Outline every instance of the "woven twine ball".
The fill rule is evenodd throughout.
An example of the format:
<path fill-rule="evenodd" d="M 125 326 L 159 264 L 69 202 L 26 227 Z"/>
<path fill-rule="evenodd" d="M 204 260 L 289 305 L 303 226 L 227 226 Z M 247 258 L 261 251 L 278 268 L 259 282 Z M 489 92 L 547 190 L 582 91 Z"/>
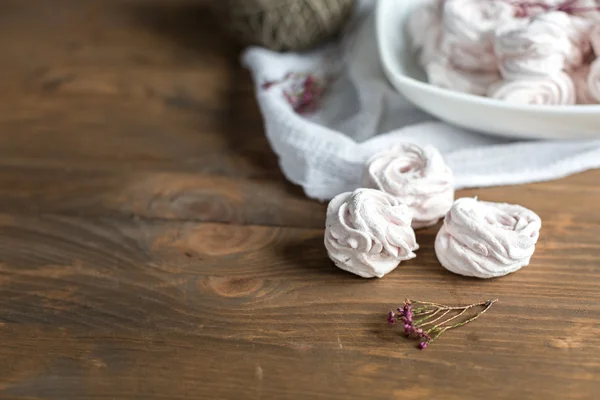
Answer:
<path fill-rule="evenodd" d="M 339 32 L 353 10 L 354 0 L 214 0 L 214 7 L 224 27 L 243 45 L 259 45 L 276 51 L 303 50 L 313 46 L 331 37 Z"/>

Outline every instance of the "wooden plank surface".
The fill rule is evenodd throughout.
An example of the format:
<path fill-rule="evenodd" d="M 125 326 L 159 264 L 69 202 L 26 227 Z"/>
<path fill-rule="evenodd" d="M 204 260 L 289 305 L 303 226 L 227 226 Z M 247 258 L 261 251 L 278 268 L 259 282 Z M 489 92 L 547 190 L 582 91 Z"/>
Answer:
<path fill-rule="evenodd" d="M 334 268 L 322 246 L 325 205 L 305 198 L 300 189 L 284 181 L 267 143 L 248 74 L 238 64 L 236 48 L 220 35 L 203 1 L 167 0 L 92 1 L 60 0 L 31 2 L 4 0 L 0 5 L 0 191 L 0 399 L 475 399 L 594 399 L 600 392 L 600 172 L 592 171 L 550 183 L 464 191 L 458 194 L 518 203 L 536 210 L 544 220 L 541 238 L 531 265 L 517 273 L 491 282 L 464 278 L 447 273 L 436 261 L 433 248 L 436 227 L 418 232 L 419 256 L 381 280 L 362 280 Z M 447 334 L 423 353 L 385 324 L 386 312 L 407 297 L 449 303 L 467 303 L 495 297 L 501 299 L 487 315 L 469 326 Z"/>

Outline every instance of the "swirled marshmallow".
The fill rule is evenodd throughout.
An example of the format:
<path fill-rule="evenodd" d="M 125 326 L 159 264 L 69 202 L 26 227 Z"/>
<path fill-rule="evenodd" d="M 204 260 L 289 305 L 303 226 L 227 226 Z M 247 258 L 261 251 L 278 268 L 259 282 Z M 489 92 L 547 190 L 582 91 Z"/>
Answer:
<path fill-rule="evenodd" d="M 420 50 L 419 59 L 421 66 L 425 66 L 431 61 L 436 58 L 440 50 L 440 43 L 442 35 L 442 20 L 441 22 L 443 0 L 427 0 L 419 3 L 412 12 L 407 24 L 408 33 L 412 40 L 412 44 L 415 49 Z"/>
<path fill-rule="evenodd" d="M 591 21 L 600 21 L 600 0 L 571 0 L 568 5 L 569 10 L 570 14 L 580 16 Z"/>
<path fill-rule="evenodd" d="M 502 276 L 516 271 L 524 266 L 528 265 L 533 254 L 541 226 L 541 220 L 535 213 L 519 205 L 478 201 L 472 198 L 461 198 L 456 201 L 446 217 L 443 225 L 436 238 L 435 245 L 436 256 L 442 265 L 451 272 L 461 275 L 482 278 L 490 278 Z"/>
<path fill-rule="evenodd" d="M 498 69 L 498 61 L 494 51 L 492 42 L 488 41 L 482 42 L 475 45 L 471 43 L 458 41 L 456 37 L 443 32 L 438 39 L 438 52 L 444 55 L 454 65 L 458 68 L 466 71 L 485 72 L 496 72 Z"/>
<path fill-rule="evenodd" d="M 447 0 L 444 5 L 443 20 L 444 33 L 440 41 L 440 51 L 447 56 L 452 64 L 461 69 L 472 71 L 482 71 L 491 72 L 496 71 L 498 62 L 494 50 L 492 39 L 494 30 L 505 22 L 513 19 L 514 11 L 513 6 L 503 0 L 488 0 L 484 1 L 474 0 Z"/>
<path fill-rule="evenodd" d="M 569 74 L 574 84 L 576 95 L 576 104 L 597 104 L 598 102 L 591 93 L 588 83 L 588 78 L 590 70 L 590 65 L 584 65 L 576 69 L 569 71 Z"/>
<path fill-rule="evenodd" d="M 600 22 L 596 22 L 598 23 L 593 24 L 589 31 L 589 40 L 591 44 L 593 50 L 596 56 L 600 56 Z"/>
<path fill-rule="evenodd" d="M 531 79 L 526 79 L 511 81 L 505 81 L 492 85 L 489 89 L 488 96 L 492 98 L 520 104 L 553 105 L 574 105 L 576 100 L 575 86 L 569 75 L 563 72 L 559 72 L 556 74 L 545 78 Z"/>
<path fill-rule="evenodd" d="M 408 19 L 407 28 L 409 34 L 412 40 L 412 44 L 415 49 L 419 49 L 423 47 L 430 32 L 439 28 L 441 24 L 441 13 L 442 9 L 440 0 L 425 0 L 416 5 Z"/>
<path fill-rule="evenodd" d="M 564 3 L 565 0 L 522 0 L 517 2 L 513 2 L 515 9 L 515 15 L 519 18 L 533 17 L 537 15 L 542 14 L 551 10 Z"/>
<path fill-rule="evenodd" d="M 358 189 L 353 192 L 343 193 L 332 199 L 328 205 L 324 243 L 330 257 L 337 267 L 365 278 L 382 277 L 397 267 L 401 262 L 416 257 L 414 252 L 419 247 L 416 241 L 414 231 L 411 227 L 412 213 L 409 207 L 401 203 L 391 195 L 378 190 L 370 189 Z"/>
<path fill-rule="evenodd" d="M 481 71 L 497 71 L 497 60 L 494 52 L 492 40 L 494 30 L 507 21 L 514 19 L 514 7 L 506 1 L 500 0 L 447 0 L 444 5 L 443 18 L 444 35 L 441 40 L 441 51 L 450 58 L 452 64 L 464 70 Z"/>
<path fill-rule="evenodd" d="M 571 29 L 569 31 L 569 38 L 572 44 L 571 49 L 566 55 L 566 65 L 568 69 L 578 68 L 585 63 L 590 54 L 592 49 L 591 42 L 591 35 L 590 35 L 593 25 L 591 21 L 581 17 L 571 15 L 570 20 Z"/>
<path fill-rule="evenodd" d="M 505 80 L 527 79 L 534 77 L 544 77 L 558 72 L 564 69 L 568 58 L 573 51 L 573 44 L 570 38 L 573 30 L 569 15 L 563 12 L 553 12 L 542 14 L 534 18 L 528 24 L 509 24 L 495 31 L 494 46 L 495 53 L 499 60 L 499 70 Z"/>
<path fill-rule="evenodd" d="M 598 102 L 600 102 L 600 56 L 591 64 L 587 80 L 588 86 L 589 91 L 592 97 Z"/>
<path fill-rule="evenodd" d="M 431 146 L 420 147 L 413 144 L 400 144 L 375 154 L 366 163 L 363 178 L 363 183 L 366 187 L 378 189 L 395 197 L 400 203 L 405 204 L 411 209 L 413 214 L 412 225 L 414 229 L 433 225 L 448 212 L 454 200 L 453 175 L 451 170 L 445 163 L 441 154 L 435 147 Z"/>
<path fill-rule="evenodd" d="M 423 46 L 420 51 L 419 57 L 419 61 L 420 65 L 424 67 L 438 58 L 441 51 L 441 42 L 443 35 L 442 30 L 440 26 L 436 26 L 431 28 L 426 37 Z"/>
<path fill-rule="evenodd" d="M 427 64 L 425 68 L 429 81 L 432 85 L 464 93 L 468 93 L 478 95 L 485 95 L 492 84 L 501 80 L 500 75 L 496 72 L 470 72 L 459 69 L 451 65 L 447 60 L 442 59 L 438 59 Z"/>
<path fill-rule="evenodd" d="M 451 34 L 457 37 L 458 40 L 473 43 L 477 43 L 484 39 L 489 39 L 492 32 L 503 23 L 514 19 L 514 7 L 508 2 L 504 0 L 446 0 L 444 4 L 443 14 L 444 28 Z"/>

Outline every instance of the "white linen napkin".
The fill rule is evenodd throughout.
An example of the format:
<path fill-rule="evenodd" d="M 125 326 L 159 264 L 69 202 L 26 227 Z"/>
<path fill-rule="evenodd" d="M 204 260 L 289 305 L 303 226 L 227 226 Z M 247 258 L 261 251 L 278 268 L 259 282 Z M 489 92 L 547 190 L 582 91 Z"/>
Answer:
<path fill-rule="evenodd" d="M 384 76 L 379 59 L 375 34 L 372 1 L 359 2 L 355 18 L 343 40 L 309 53 L 277 53 L 261 48 L 253 47 L 244 51 L 242 62 L 252 73 L 259 105 L 264 118 L 267 137 L 280 162 L 284 175 L 292 182 L 302 186 L 308 197 L 324 200 L 330 199 L 339 193 L 360 187 L 363 164 L 373 153 L 399 142 L 410 142 L 420 145 L 431 144 L 438 148 L 455 174 L 456 188 L 479 187 L 518 184 L 555 179 L 586 170 L 600 167 L 600 140 L 548 141 L 528 141 L 504 139 L 466 131 L 438 121 L 415 108 L 393 89 Z M 335 78 L 318 110 L 313 115 L 298 115 L 283 96 L 283 84 L 264 89 L 264 82 L 280 80 L 290 72 L 311 73 L 318 75 L 336 74 Z"/>

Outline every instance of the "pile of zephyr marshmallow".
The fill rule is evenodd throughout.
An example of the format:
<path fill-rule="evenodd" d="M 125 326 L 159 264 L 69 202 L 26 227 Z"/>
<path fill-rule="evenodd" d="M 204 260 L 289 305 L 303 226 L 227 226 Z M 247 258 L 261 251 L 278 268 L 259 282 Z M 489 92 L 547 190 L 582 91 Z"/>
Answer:
<path fill-rule="evenodd" d="M 414 230 L 435 225 L 443 217 L 444 221 L 435 241 L 435 252 L 440 263 L 448 270 L 457 274 L 482 278 L 491 278 L 505 275 L 528 265 L 538 239 L 542 221 L 535 213 L 519 205 L 479 201 L 474 198 L 462 198 L 454 201 L 453 175 L 438 150 L 431 146 L 420 147 L 413 144 L 400 144 L 373 155 L 365 164 L 363 178 L 363 188 L 338 195 L 330 201 L 327 211 L 325 237 L 325 247 L 336 266 L 365 278 L 382 277 L 393 270 L 402 262 L 416 257 L 415 252 L 418 248 Z"/>
<path fill-rule="evenodd" d="M 431 84 L 455 91 L 494 98 L 520 104 L 570 105 L 600 103 L 600 20 L 600 0 L 420 0 L 409 17 L 407 26 L 414 48 L 420 51 L 419 60 Z"/>

